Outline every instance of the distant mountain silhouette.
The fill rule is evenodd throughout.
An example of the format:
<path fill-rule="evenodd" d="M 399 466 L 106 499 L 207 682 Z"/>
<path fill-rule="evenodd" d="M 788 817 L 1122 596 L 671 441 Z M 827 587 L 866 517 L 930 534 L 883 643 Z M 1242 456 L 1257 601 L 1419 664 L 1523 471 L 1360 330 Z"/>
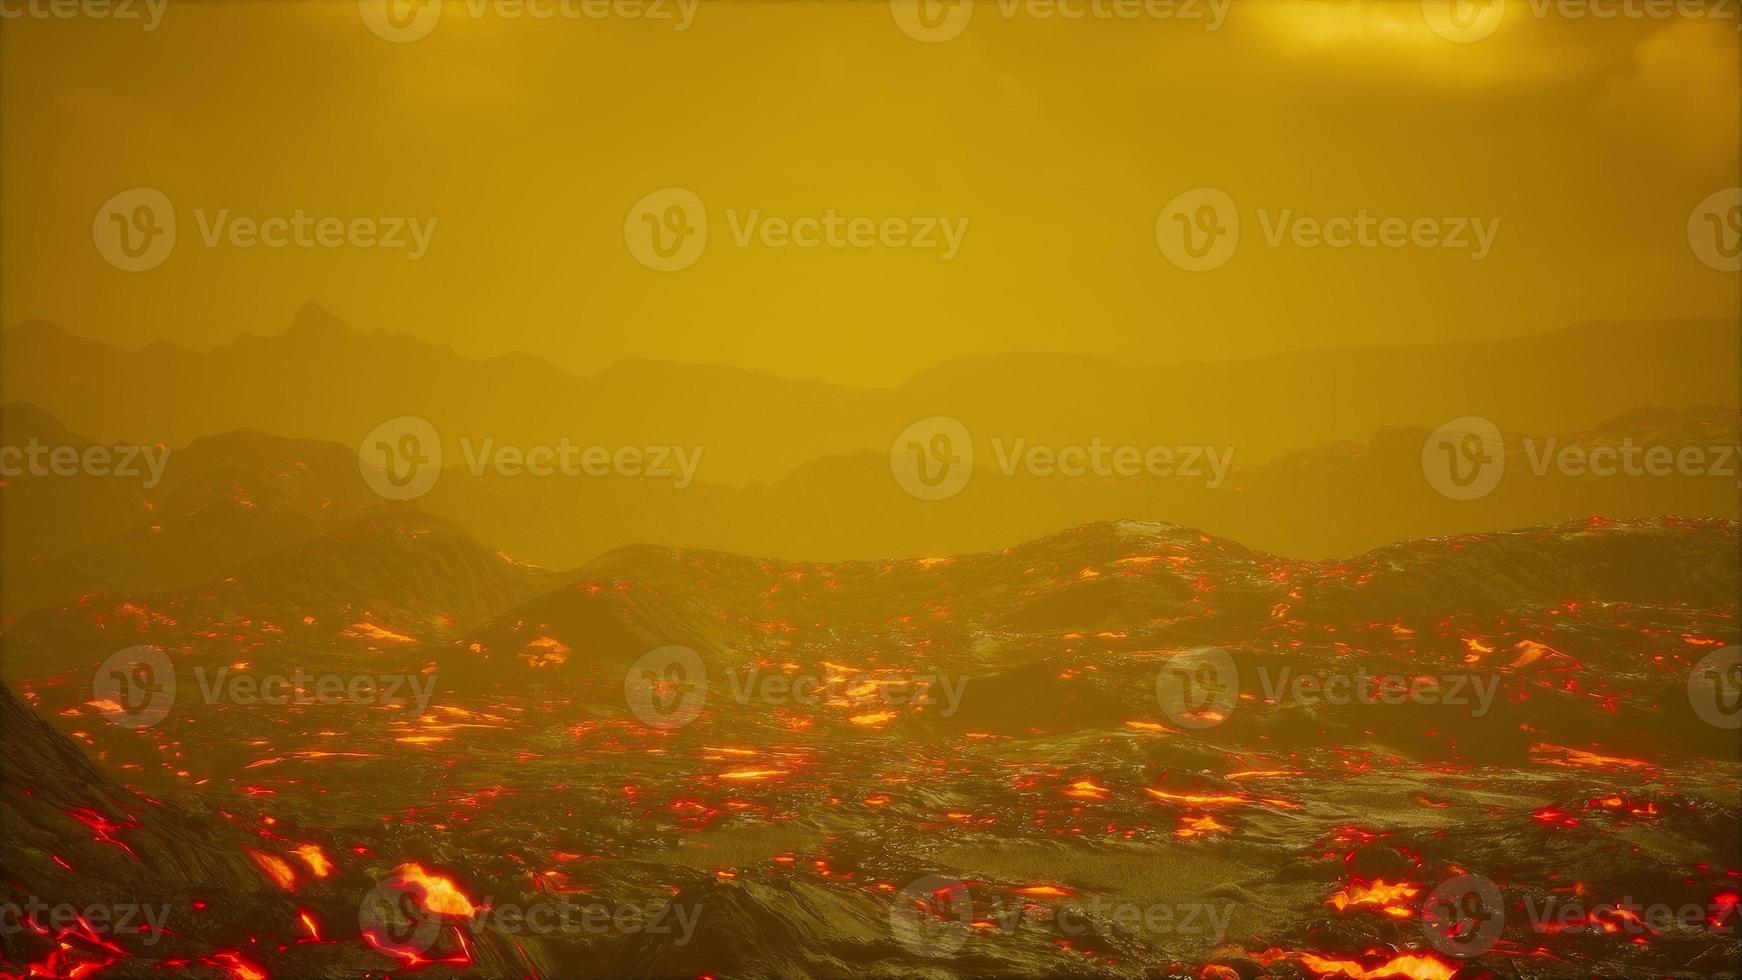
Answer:
<path fill-rule="evenodd" d="M 1660 516 L 1742 518 L 1734 458 L 1730 475 L 1598 476 L 1532 471 L 1552 437 L 1507 436 L 1506 475 L 1490 495 L 1473 501 L 1448 500 L 1429 483 L 1420 460 L 1428 429 L 1382 427 L 1366 443 L 1336 442 L 1256 466 L 1235 465 L 1219 488 L 1198 480 L 1154 476 L 1065 478 L 1003 473 L 984 457 L 959 495 L 940 501 L 916 500 L 895 483 L 886 451 L 820 457 L 769 483 L 735 487 L 702 482 L 680 490 L 667 481 L 598 477 L 472 475 L 461 464 L 447 468 L 427 495 L 397 510 L 435 514 L 516 560 L 554 569 L 572 568 L 612 549 L 635 544 L 708 548 L 797 560 L 897 558 L 980 551 L 1087 521 L 1133 519 L 1183 523 L 1270 553 L 1309 558 L 1348 556 L 1398 541 L 1461 533 L 1497 531 L 1596 515 L 1616 519 Z M 386 503 L 364 484 L 355 452 L 335 443 L 239 431 L 203 438 L 172 452 L 158 487 L 107 477 L 15 477 L 0 487 L 5 611 L 11 616 L 92 593 L 151 593 L 196 587 L 273 556 L 347 532 Z M 1742 443 L 1742 418 L 1734 408 L 1706 406 L 1689 409 L 1641 408 L 1583 430 L 1553 437 L 1556 448 L 1634 444 L 1706 449 Z M 34 431 L 79 447 L 90 444 L 32 405 L 0 407 L 0 428 L 11 441 Z M 461 616 L 462 596 L 443 599 Z"/>
<path fill-rule="evenodd" d="M 1088 521 L 1134 519 L 1183 523 L 1270 553 L 1313 558 L 1348 556 L 1397 541 L 1458 533 L 1494 531 L 1596 515 L 1616 518 L 1670 516 L 1742 518 L 1736 478 L 1742 461 L 1732 461 L 1732 476 L 1605 477 L 1533 472 L 1523 435 L 1509 434 L 1506 476 L 1483 500 L 1448 500 L 1427 481 L 1421 458 L 1428 429 L 1382 427 L 1365 443 L 1334 443 L 1248 468 L 1237 463 L 1223 486 L 1211 488 L 1202 480 L 1150 476 L 1064 478 L 1002 473 L 981 453 L 966 488 L 950 499 L 923 502 L 908 495 L 892 478 L 888 453 L 867 451 L 812 460 L 778 481 L 737 489 L 701 483 L 682 491 L 660 482 L 617 479 L 500 477 L 449 470 L 421 503 L 517 557 L 553 567 L 570 567 L 611 547 L 637 543 L 700 547 L 788 558 L 835 560 L 954 554 L 997 548 L 1012 537 L 1031 537 Z M 1556 448 L 1620 443 L 1700 448 L 1734 446 L 1742 441 L 1742 418 L 1735 409 L 1709 406 L 1684 410 L 1640 409 L 1582 431 L 1554 437 Z M 1537 437 L 1528 446 L 1541 456 L 1550 437 Z"/>
<path fill-rule="evenodd" d="M 2 490 L 5 539 L 0 542 L 0 569 L 6 576 L 5 609 L 10 613 L 93 591 L 146 592 L 194 585 L 352 520 L 360 510 L 384 503 L 363 483 L 354 453 L 334 443 L 282 438 L 245 430 L 197 439 L 170 452 L 157 485 L 147 486 L 150 477 L 22 475 L 8 479 Z M 93 441 L 68 434 L 36 407 L 10 404 L 0 407 L 0 427 L 7 447 L 27 445 L 31 434 L 55 433 L 44 445 L 89 446 Z"/>
<path fill-rule="evenodd" d="M 356 446 L 380 421 L 408 414 L 430 419 L 455 460 L 460 437 L 512 445 L 548 444 L 565 437 L 584 444 L 702 446 L 704 479 L 727 484 L 775 480 L 818 456 L 885 449 L 915 419 L 938 415 L 957 417 L 979 438 L 1023 436 L 1033 443 L 1104 442 L 1140 445 L 1233 445 L 1247 465 L 1329 442 L 1365 438 L 1382 425 L 1437 426 L 1448 418 L 1479 414 L 1520 432 L 1563 432 L 1584 428 L 1639 405 L 1742 405 L 1737 323 L 1724 319 L 1694 319 L 1584 324 L 1528 337 L 1444 344 L 1307 351 L 1239 361 L 1130 366 L 1085 356 L 1015 354 L 953 361 L 924 369 L 896 388 L 854 389 L 724 367 L 631 360 L 582 378 L 524 353 L 480 361 L 408 336 L 355 332 L 312 302 L 276 337 L 245 336 L 206 353 L 162 342 L 127 351 L 34 320 L 3 331 L 0 379 L 8 398 L 39 404 L 77 431 L 102 441 L 184 444 L 199 436 L 241 427 Z"/>

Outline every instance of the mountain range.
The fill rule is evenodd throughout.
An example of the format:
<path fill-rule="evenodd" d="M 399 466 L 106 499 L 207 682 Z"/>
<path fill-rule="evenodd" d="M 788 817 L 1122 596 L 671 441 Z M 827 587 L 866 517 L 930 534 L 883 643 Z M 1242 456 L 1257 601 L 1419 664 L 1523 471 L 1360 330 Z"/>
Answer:
<path fill-rule="evenodd" d="M 1136 519 L 1186 524 L 1282 556 L 1321 558 L 1354 555 L 1392 542 L 1457 533 L 1496 531 L 1592 516 L 1742 518 L 1733 458 L 1728 475 L 1604 476 L 1532 468 L 1549 447 L 1590 449 L 1625 444 L 1708 450 L 1742 443 L 1737 410 L 1707 405 L 1690 409 L 1637 409 L 1585 430 L 1548 437 L 1505 436 L 1505 473 L 1490 495 L 1474 500 L 1450 500 L 1431 486 L 1420 459 L 1427 431 L 1384 426 L 1365 443 L 1334 443 L 1251 467 L 1235 464 L 1222 485 L 1158 476 L 1055 478 L 978 466 L 960 494 L 935 502 L 913 498 L 892 477 L 888 454 L 869 451 L 818 459 L 771 483 L 736 487 L 700 482 L 681 490 L 664 481 L 612 478 L 473 475 L 459 465 L 444 470 L 427 496 L 391 508 L 425 513 L 466 531 L 492 559 L 551 569 L 572 568 L 615 548 L 638 544 L 709 548 L 795 560 L 863 559 L 951 554 L 996 549 L 1009 540 L 1098 520 Z M 14 475 L 0 484 L 0 573 L 6 576 L 3 610 L 9 616 L 95 592 L 140 593 L 192 587 L 358 524 L 389 504 L 369 489 L 355 452 L 337 443 L 240 430 L 201 438 L 169 451 L 159 482 L 100 475 Z M 34 405 L 0 405 L 0 434 L 6 444 L 95 445 Z"/>
<path fill-rule="evenodd" d="M 1476 414 L 1510 431 L 1548 433 L 1581 430 L 1639 406 L 1742 406 L 1742 381 L 1734 370 L 1742 351 L 1735 320 L 1697 319 L 1587 323 L 1524 337 L 1430 345 L 1311 350 L 1247 360 L 1135 366 L 1087 356 L 1016 353 L 923 366 L 897 388 L 859 389 L 717 366 L 633 359 L 582 378 L 526 353 L 476 360 L 407 335 L 356 331 L 312 302 L 277 336 L 240 335 L 231 344 L 200 352 L 161 341 L 133 351 L 77 336 L 44 321 L 28 321 L 0 331 L 0 387 L 7 400 L 37 404 L 78 432 L 101 442 L 184 445 L 201 436 L 242 428 L 357 446 L 380 422 L 409 414 L 432 422 L 450 462 L 462 459 L 460 439 L 526 447 L 572 440 L 581 444 L 703 447 L 702 479 L 724 485 L 775 481 L 822 457 L 888 449 L 899 433 L 918 418 L 957 418 L 981 441 L 995 437 L 1054 446 L 1102 441 L 1112 445 L 1228 446 L 1249 466 L 1326 443 L 1367 439 L 1382 426 L 1435 427 L 1451 418 Z"/>

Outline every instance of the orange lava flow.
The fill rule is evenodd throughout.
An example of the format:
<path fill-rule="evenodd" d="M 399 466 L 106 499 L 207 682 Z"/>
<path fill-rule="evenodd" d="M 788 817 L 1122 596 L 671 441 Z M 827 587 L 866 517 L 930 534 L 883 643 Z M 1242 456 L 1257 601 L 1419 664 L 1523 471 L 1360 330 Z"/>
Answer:
<path fill-rule="evenodd" d="M 1149 788 L 1145 788 L 1144 792 L 1157 801 L 1195 804 L 1203 806 L 1234 805 L 1248 805 L 1257 804 L 1286 809 L 1298 809 L 1300 805 L 1284 799 L 1270 798 L 1254 798 L 1239 794 L 1212 794 L 1174 793 L 1169 791 Z"/>
<path fill-rule="evenodd" d="M 1612 767 L 1654 769 L 1659 767 L 1646 761 L 1622 757 L 1602 755 L 1594 752 L 1546 743 L 1536 743 L 1531 746 L 1533 761 L 1550 764 L 1565 766 Z"/>
<path fill-rule="evenodd" d="M 1251 802 L 1246 796 L 1235 794 L 1180 794 L 1145 787 L 1145 793 L 1158 800 L 1170 802 L 1182 802 L 1203 805 L 1222 805 L 1245 804 Z"/>
<path fill-rule="evenodd" d="M 1183 816 L 1180 825 L 1174 832 L 1175 836 L 1182 839 L 1187 839 L 1233 830 L 1230 826 L 1221 823 L 1215 819 L 1213 815 L 1204 815 L 1199 817 Z"/>
<path fill-rule="evenodd" d="M 250 857 L 267 875 L 276 885 L 285 890 L 294 890 L 296 879 L 294 869 L 280 857 L 249 849 L 247 853 Z"/>
<path fill-rule="evenodd" d="M 1354 881 L 1329 897 L 1326 903 L 1341 911 L 1359 907 L 1371 907 L 1396 918 L 1409 918 L 1415 913 L 1408 901 L 1420 893 L 1420 887 L 1407 881 L 1388 884 L 1381 878 L 1369 883 Z"/>
<path fill-rule="evenodd" d="M 1061 792 L 1067 797 L 1096 800 L 1106 800 L 1112 791 L 1108 788 L 1100 785 L 1091 780 L 1086 779 L 1075 782 Z"/>
<path fill-rule="evenodd" d="M 551 636 L 541 635 L 530 642 L 516 654 L 533 668 L 538 668 L 559 666 L 567 661 L 571 653 L 571 648 Z"/>
<path fill-rule="evenodd" d="M 25 973 L 13 974 L 0 970 L 0 977 L 12 978 L 51 977 L 85 978 L 100 975 L 111 965 L 129 956 L 125 950 L 102 937 L 91 923 L 80 914 L 72 927 L 58 929 L 53 937 L 54 947 L 43 960 L 24 964 Z M 49 931 L 46 926 L 32 925 L 27 918 L 24 923 L 34 931 L 46 936 Z M 11 966 L 10 958 L 5 965 Z"/>
<path fill-rule="evenodd" d="M 1494 652 L 1494 647 L 1476 637 L 1464 637 L 1463 642 L 1468 652 L 1464 658 L 1465 663 L 1478 663 L 1486 655 Z"/>
<path fill-rule="evenodd" d="M 784 775 L 784 771 L 771 769 L 761 769 L 757 770 L 737 770 L 720 773 L 718 778 L 725 780 L 740 781 L 760 781 Z"/>
<path fill-rule="evenodd" d="M 1455 966 L 1428 954 L 1407 954 L 1396 956 L 1386 962 L 1370 967 L 1353 960 L 1325 958 L 1309 953 L 1301 953 L 1297 955 L 1302 964 L 1320 977 L 1341 977 L 1350 980 L 1387 980 L 1392 977 L 1407 980 L 1451 980 L 1457 970 Z"/>
<path fill-rule="evenodd" d="M 201 959 L 201 963 L 219 967 L 225 970 L 236 980 L 267 980 L 268 975 L 263 968 L 243 958 L 238 952 L 220 952 Z"/>
<path fill-rule="evenodd" d="M 408 971 L 424 965 L 437 964 L 470 965 L 472 961 L 470 946 L 466 941 L 464 931 L 455 928 L 454 935 L 462 949 L 450 956 L 442 958 L 433 958 L 427 957 L 412 949 L 390 942 L 385 942 L 374 930 L 366 929 L 362 931 L 361 936 L 365 943 L 377 951 L 400 960 Z"/>
<path fill-rule="evenodd" d="M 373 623 L 362 621 L 353 624 L 341 631 L 342 635 L 363 639 L 374 640 L 405 644 L 416 643 L 415 637 L 383 628 Z"/>
<path fill-rule="evenodd" d="M 319 845 L 310 843 L 298 846 L 293 852 L 309 867 L 311 873 L 317 878 L 326 878 L 333 872 L 333 865 L 322 850 Z"/>
<path fill-rule="evenodd" d="M 431 873 L 417 863 L 408 863 L 398 867 L 394 873 L 400 887 L 417 890 L 420 894 L 420 903 L 426 911 L 440 915 L 473 916 L 476 911 L 474 904 L 451 879 Z"/>

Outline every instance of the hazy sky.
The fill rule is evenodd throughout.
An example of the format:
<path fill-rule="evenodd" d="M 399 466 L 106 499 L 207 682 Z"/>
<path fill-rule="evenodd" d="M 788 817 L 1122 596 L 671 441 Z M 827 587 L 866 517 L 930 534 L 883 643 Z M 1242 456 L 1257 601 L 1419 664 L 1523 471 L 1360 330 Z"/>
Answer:
<path fill-rule="evenodd" d="M 1218 29 L 1177 17 L 1105 17 L 1115 0 L 1065 0 L 1083 19 L 1042 18 L 1046 3 L 979 3 L 956 37 L 932 44 L 909 37 L 889 2 L 715 2 L 659 20 L 527 0 L 552 18 L 508 17 L 520 4 L 452 0 L 424 37 L 396 44 L 376 35 L 357 0 L 169 0 L 158 22 L 39 18 L 48 0 L 2 0 L 0 128 L 0 320 L 42 317 L 76 332 L 135 347 L 161 338 L 203 349 L 245 332 L 277 333 L 304 300 L 315 299 L 358 328 L 408 332 L 481 356 L 522 349 L 585 372 L 626 355 L 722 363 L 856 384 L 890 383 L 946 358 L 1015 350 L 1070 350 L 1135 362 L 1248 356 L 1288 349 L 1531 333 L 1581 320 L 1738 314 L 1738 275 L 1708 268 L 1690 246 L 1689 217 L 1705 197 L 1738 184 L 1742 37 L 1735 19 L 1571 19 L 1542 1 L 1511 3 L 1486 38 L 1442 38 L 1420 3 L 1236 0 Z M 436 220 L 426 248 L 240 246 L 216 221 L 294 215 Z M 1469 219 L 1494 230 L 1485 255 L 1470 247 L 1305 247 L 1279 222 L 1358 215 Z M 1204 186 L 1224 191 L 1240 216 L 1239 247 L 1218 269 L 1182 270 L 1157 243 L 1158 214 L 1177 195 Z M 950 258 L 942 247 L 782 247 L 734 236 L 749 220 L 830 212 L 943 244 L 923 219 L 941 217 L 961 235 Z M 106 200 L 136 186 L 160 190 L 177 217 L 174 251 L 150 271 L 122 272 L 95 245 Z M 708 240 L 693 266 L 663 273 L 642 265 L 628 247 L 642 197 L 667 186 L 688 189 L 707 210 Z"/>

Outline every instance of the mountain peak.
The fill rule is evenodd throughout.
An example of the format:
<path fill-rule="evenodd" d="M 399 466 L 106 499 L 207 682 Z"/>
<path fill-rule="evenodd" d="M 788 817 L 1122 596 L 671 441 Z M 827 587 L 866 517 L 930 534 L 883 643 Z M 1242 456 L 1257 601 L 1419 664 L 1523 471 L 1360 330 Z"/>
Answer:
<path fill-rule="evenodd" d="M 33 317 L 5 328 L 5 336 L 14 342 L 26 339 L 50 339 L 54 340 L 69 339 L 74 336 L 63 327 L 43 319 Z"/>
<path fill-rule="evenodd" d="M 8 446 L 19 446 L 34 438 L 50 444 L 83 446 L 89 441 L 69 431 L 56 416 L 37 405 L 26 401 L 11 401 L 0 405 L 0 442 Z"/>
<path fill-rule="evenodd" d="M 308 340 L 330 340 L 348 338 L 352 332 L 346 324 L 319 304 L 311 300 L 303 304 L 298 310 L 284 336 Z"/>

